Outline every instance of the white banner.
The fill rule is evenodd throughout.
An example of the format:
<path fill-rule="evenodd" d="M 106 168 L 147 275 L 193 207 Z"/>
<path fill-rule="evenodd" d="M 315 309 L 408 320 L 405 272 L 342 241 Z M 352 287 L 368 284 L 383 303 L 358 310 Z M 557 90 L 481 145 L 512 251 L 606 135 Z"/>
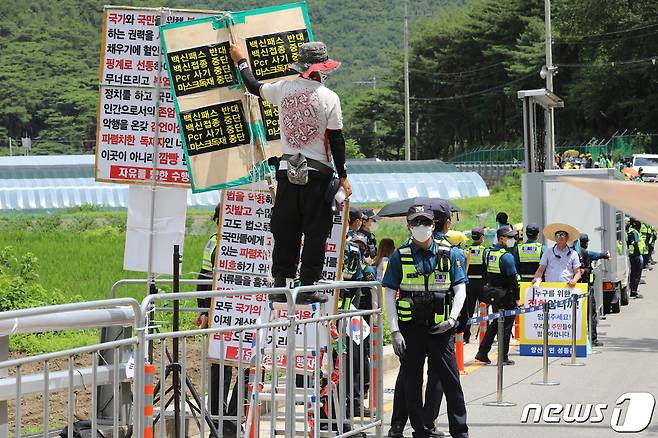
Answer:
<path fill-rule="evenodd" d="M 215 15 L 210 11 L 189 11 L 123 8 L 119 7 L 107 7 L 104 11 L 101 56 L 99 101 L 97 126 L 96 179 L 100 181 L 125 183 L 148 182 L 151 178 L 156 127 L 158 128 L 157 171 L 156 177 L 159 184 L 186 187 L 191 185 L 166 70 L 160 63 L 161 45 L 159 29 L 162 14 L 164 23 L 174 23 Z M 160 80 L 160 106 L 158 110 L 156 86 Z"/>
<path fill-rule="evenodd" d="M 269 225 L 273 203 L 268 192 L 228 189 L 223 191 L 219 228 L 215 280 L 215 290 L 235 290 L 259 287 L 266 288 L 270 287 L 271 254 L 274 242 Z M 210 324 L 214 327 L 249 325 L 268 322 L 270 309 L 265 294 L 245 297 L 228 297 L 213 300 Z M 345 230 L 345 211 L 335 213 L 333 229 L 327 243 L 323 275 L 325 279 L 336 280 L 338 271 L 342 268 L 342 259 Z M 239 335 L 225 333 L 223 358 L 227 361 L 238 360 L 240 347 Z M 265 346 L 265 352 L 270 355 L 273 341 L 277 348 L 286 348 L 288 333 L 282 329 L 275 337 L 271 337 L 260 346 Z M 242 358 L 247 363 L 253 353 L 252 349 L 255 333 L 243 333 Z M 208 357 L 216 360 L 221 357 L 220 342 L 222 336 L 218 334 L 212 337 L 209 343 Z M 296 367 L 300 369 L 313 369 L 316 358 L 309 355 L 306 359 L 299 357 L 295 358 Z M 306 319 L 318 316 L 319 311 L 298 311 L 297 319 Z M 306 334 L 307 346 L 313 346 L 315 342 L 315 323 Z M 300 347 L 304 341 L 303 326 L 297 326 L 296 343 Z M 335 295 L 326 305 L 330 312 L 335 308 Z M 286 358 L 282 356 L 277 358 L 279 365 L 285 364 Z M 325 330 L 321 330 L 321 342 L 326 343 Z M 271 364 L 271 357 L 265 357 L 264 364 Z M 281 311 L 281 317 L 285 317 L 285 311 Z"/>

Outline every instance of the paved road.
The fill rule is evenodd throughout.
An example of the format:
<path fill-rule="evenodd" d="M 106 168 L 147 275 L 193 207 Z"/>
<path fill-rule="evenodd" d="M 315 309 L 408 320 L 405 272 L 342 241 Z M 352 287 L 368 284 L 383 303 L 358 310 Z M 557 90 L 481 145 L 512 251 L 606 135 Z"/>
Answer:
<path fill-rule="evenodd" d="M 531 383 L 542 379 L 542 359 L 538 357 L 519 357 L 517 348 L 513 347 L 510 356 L 516 361 L 516 365 L 504 368 L 504 400 L 516 403 L 514 407 L 489 407 L 482 404 L 496 399 L 496 367 L 469 364 L 475 353 L 475 345 L 467 345 L 465 356 L 469 374 L 461 378 L 467 403 L 470 437 L 554 437 L 597 438 L 627 436 L 658 437 L 658 408 L 654 411 L 653 420 L 645 431 L 635 434 L 621 434 L 612 430 L 610 423 L 617 398 L 627 392 L 648 392 L 658 399 L 658 286 L 658 268 L 646 274 L 646 284 L 639 288 L 645 299 L 633 300 L 619 314 L 609 315 L 599 323 L 599 337 L 605 346 L 595 349 L 601 352 L 579 360 L 587 365 L 580 367 L 560 366 L 567 359 L 551 357 L 549 379 L 558 381 L 561 385 L 552 387 L 536 386 Z M 604 412 L 604 419 L 601 423 L 568 424 L 562 421 L 558 424 L 522 424 L 520 420 L 524 406 L 529 403 L 538 403 L 545 407 L 549 403 L 607 403 L 608 407 Z M 390 372 L 385 375 L 387 433 L 396 372 Z M 437 422 L 439 429 L 447 432 L 447 422 L 444 404 Z M 411 438 L 411 429 L 408 425 L 404 435 Z"/>

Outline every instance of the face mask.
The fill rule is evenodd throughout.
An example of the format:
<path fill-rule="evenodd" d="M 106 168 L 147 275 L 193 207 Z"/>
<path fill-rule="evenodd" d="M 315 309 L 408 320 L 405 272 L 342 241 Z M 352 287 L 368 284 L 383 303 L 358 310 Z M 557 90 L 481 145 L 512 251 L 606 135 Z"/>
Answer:
<path fill-rule="evenodd" d="M 414 239 L 419 242 L 425 242 L 431 238 L 432 234 L 432 226 L 419 225 L 411 228 L 411 234 Z"/>
<path fill-rule="evenodd" d="M 373 232 L 377 230 L 378 226 L 379 225 L 375 222 L 373 222 L 370 226 L 370 231 L 372 231 Z"/>
<path fill-rule="evenodd" d="M 515 239 L 511 238 L 509 238 L 506 243 L 506 245 L 508 248 L 512 248 L 514 247 L 516 242 Z"/>

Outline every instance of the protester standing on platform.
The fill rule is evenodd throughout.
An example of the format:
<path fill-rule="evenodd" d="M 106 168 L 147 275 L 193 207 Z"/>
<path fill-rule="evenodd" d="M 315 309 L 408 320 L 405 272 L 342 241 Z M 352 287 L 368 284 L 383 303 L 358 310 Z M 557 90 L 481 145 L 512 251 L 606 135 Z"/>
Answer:
<path fill-rule="evenodd" d="M 347 178 L 345 162 L 345 142 L 342 131 L 343 125 L 340 98 L 323 84 L 326 75 L 340 66 L 339 62 L 329 59 L 326 46 L 321 42 L 310 42 L 299 45 L 297 61 L 288 67 L 299 74 L 298 78 L 270 83 L 261 83 L 256 80 L 241 49 L 233 43 L 229 51 L 240 72 L 244 83 L 249 92 L 279 107 L 279 119 L 283 154 L 277 172 L 277 191 L 270 222 L 274 243 L 272 258 L 272 273 L 275 287 L 290 287 L 297 273 L 300 256 L 300 246 L 303 234 L 304 242 L 299 272 L 301 285 L 311 285 L 321 279 L 325 256 L 326 241 L 331 232 L 333 215 L 332 210 L 333 194 L 329 193 L 334 173 L 338 173 L 339 183 L 348 198 L 352 190 Z M 317 292 L 299 294 L 297 299 L 302 303 L 323 302 L 328 300 L 327 295 Z M 285 296 L 270 296 L 275 301 L 285 301 Z"/>

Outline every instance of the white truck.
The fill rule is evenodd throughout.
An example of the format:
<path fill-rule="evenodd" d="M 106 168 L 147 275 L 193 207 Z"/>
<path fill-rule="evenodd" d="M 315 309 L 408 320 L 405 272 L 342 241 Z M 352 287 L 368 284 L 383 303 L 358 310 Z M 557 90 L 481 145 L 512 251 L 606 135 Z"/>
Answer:
<path fill-rule="evenodd" d="M 641 174 L 641 175 L 645 181 L 651 181 L 655 182 L 658 181 L 658 154 L 634 154 L 632 157 L 632 168 Z"/>
<path fill-rule="evenodd" d="M 547 224 L 557 222 L 570 224 L 589 236 L 589 249 L 598 252 L 609 252 L 611 256 L 609 260 L 602 260 L 594 275 L 598 272 L 596 289 L 602 290 L 602 299 L 597 300 L 598 306 L 603 306 L 604 313 L 619 313 L 621 305 L 627 305 L 629 293 L 628 285 L 630 269 L 626 246 L 624 213 L 586 192 L 559 180 L 563 176 L 605 179 L 605 180 L 618 179 L 623 180 L 623 175 L 615 169 L 600 169 L 550 170 L 539 173 L 525 173 L 522 179 L 523 213 L 524 224 L 534 223 L 539 225 L 540 231 Z M 552 246 L 555 242 L 543 242 Z"/>

